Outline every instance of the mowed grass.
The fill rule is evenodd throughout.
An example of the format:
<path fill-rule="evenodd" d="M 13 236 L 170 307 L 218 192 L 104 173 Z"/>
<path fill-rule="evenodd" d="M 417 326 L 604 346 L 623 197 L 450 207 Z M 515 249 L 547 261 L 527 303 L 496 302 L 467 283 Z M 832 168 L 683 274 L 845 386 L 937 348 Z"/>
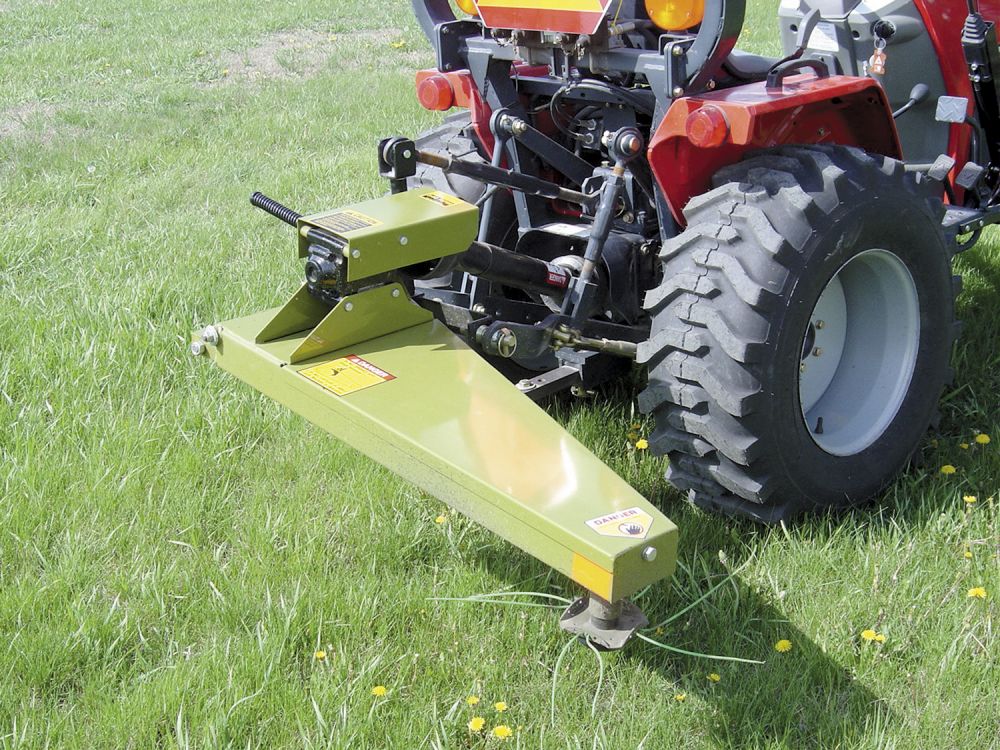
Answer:
<path fill-rule="evenodd" d="M 660 461 L 635 450 L 628 439 L 632 391 L 623 386 L 596 402 L 562 403 L 553 412 L 579 437 L 677 522 L 682 534 L 678 575 L 639 597 L 652 621 L 662 621 L 722 582 L 720 589 L 652 637 L 686 650 L 764 660 L 762 665 L 715 662 L 669 653 L 641 642 L 603 658 L 603 683 L 593 651 L 572 647 L 552 674 L 567 638 L 556 627 L 556 610 L 430 600 L 503 590 L 575 595 L 571 583 L 214 368 L 186 355 L 191 328 L 282 302 L 300 275 L 288 229 L 248 207 L 247 194 L 259 188 L 303 210 L 319 209 L 381 194 L 373 146 L 381 135 L 417 132 L 436 120 L 415 104 L 411 71 L 433 59 L 404 2 L 108 2 L 5 0 L 0 5 L 0 585 L 0 747 L 215 747 L 456 748 L 500 746 L 501 740 L 469 734 L 472 716 L 513 728 L 507 746 L 555 748 L 803 747 L 997 748 L 1000 711 L 997 624 L 1000 462 L 1000 245 L 993 234 L 957 263 L 966 280 L 959 311 L 966 323 L 939 433 L 927 437 L 922 460 L 869 508 L 768 530 L 691 510 L 662 480 Z M 753 4 L 746 37 L 755 51 L 777 52 L 773 2 Z M 886 636 L 880 645 L 859 637 L 869 627 Z M 996 436 L 988 446 L 973 442 L 976 430 Z M 779 638 L 792 642 L 788 654 L 773 650 Z M 966 596 L 982 585 L 986 599 Z"/>

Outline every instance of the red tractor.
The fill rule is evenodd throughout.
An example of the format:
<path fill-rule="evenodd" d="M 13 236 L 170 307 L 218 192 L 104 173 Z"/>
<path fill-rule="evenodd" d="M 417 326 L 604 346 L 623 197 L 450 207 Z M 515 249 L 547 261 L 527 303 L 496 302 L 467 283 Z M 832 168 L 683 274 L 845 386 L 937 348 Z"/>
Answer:
<path fill-rule="evenodd" d="M 763 58 L 734 48 L 744 20 L 744 0 L 573 0 L 563 3 L 458 2 L 470 17 L 457 20 L 445 0 L 414 0 L 416 14 L 437 52 L 437 69 L 417 73 L 417 96 L 427 109 L 467 108 L 415 144 L 601 197 L 590 205 L 503 187 L 498 190 L 432 165 L 419 168 L 409 184 L 432 184 L 484 207 L 479 239 L 568 270 L 571 288 L 557 300 L 456 272 L 417 285 L 446 305 L 490 312 L 482 347 L 496 357 L 490 333 L 504 327 L 520 343 L 510 359 L 524 368 L 588 387 L 614 373 L 618 351 L 553 346 L 534 332 L 565 321 L 585 339 L 632 342 L 649 379 L 638 400 L 657 424 L 649 447 L 668 456 L 667 479 L 702 507 L 773 522 L 807 509 L 853 505 L 873 496 L 907 464 L 936 415 L 955 337 L 953 255 L 969 247 L 997 214 L 1000 156 L 996 6 L 958 0 L 783 0 L 778 14 L 785 57 Z"/>
<path fill-rule="evenodd" d="M 460 18 L 447 0 L 412 0 L 417 17 L 436 52 L 437 66 L 417 73 L 417 96 L 426 109 L 458 112 L 418 139 L 390 138 L 379 143 L 378 162 L 391 196 L 305 217 L 258 193 L 252 202 L 296 227 L 306 280 L 285 307 L 204 329 L 193 348 L 563 572 L 590 592 L 566 613 L 563 626 L 617 648 L 643 620 L 624 598 L 672 572 L 677 528 L 518 392 L 537 400 L 565 388 L 585 393 L 639 365 L 646 379 L 638 404 L 656 420 L 648 447 L 667 457 L 667 479 L 700 507 L 772 523 L 808 510 L 853 506 L 875 495 L 910 461 L 936 414 L 956 336 L 954 255 L 973 245 L 986 225 L 1000 221 L 1000 56 L 994 20 L 999 9 L 953 0 L 782 0 L 779 16 L 785 56 L 771 59 L 735 49 L 744 20 L 745 0 L 458 0 Z"/>

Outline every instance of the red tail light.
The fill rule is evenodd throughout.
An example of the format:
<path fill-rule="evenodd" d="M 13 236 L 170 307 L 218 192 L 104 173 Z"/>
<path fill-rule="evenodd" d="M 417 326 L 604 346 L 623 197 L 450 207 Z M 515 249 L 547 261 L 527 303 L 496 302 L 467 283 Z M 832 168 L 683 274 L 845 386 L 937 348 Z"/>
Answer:
<path fill-rule="evenodd" d="M 685 125 L 686 134 L 689 141 L 698 148 L 715 148 L 720 146 L 727 140 L 729 133 L 729 124 L 723 111 L 716 107 L 707 105 L 691 113 L 687 118 Z"/>
<path fill-rule="evenodd" d="M 417 89 L 418 100 L 425 109 L 436 111 L 445 111 L 455 106 L 455 94 L 450 82 L 444 75 L 431 75 L 419 82 Z"/>

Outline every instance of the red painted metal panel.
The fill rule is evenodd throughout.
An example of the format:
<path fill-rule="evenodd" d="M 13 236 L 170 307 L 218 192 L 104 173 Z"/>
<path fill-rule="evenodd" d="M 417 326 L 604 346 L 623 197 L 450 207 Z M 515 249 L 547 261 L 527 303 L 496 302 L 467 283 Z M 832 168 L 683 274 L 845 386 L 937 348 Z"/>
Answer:
<path fill-rule="evenodd" d="M 969 100 L 969 113 L 974 112 L 973 95 L 961 42 L 962 27 L 968 14 L 967 0 L 914 0 L 923 20 L 935 49 L 946 87 L 949 95 L 965 97 Z M 949 142 L 949 153 L 956 161 L 953 178 L 967 161 L 970 142 L 970 127 L 963 124 L 953 124 L 950 129 Z M 979 5 L 982 13 L 987 20 L 1000 20 L 1000 0 L 980 0 Z M 960 187 L 957 192 L 961 195 Z"/>
<path fill-rule="evenodd" d="M 785 79 L 783 89 L 768 90 L 762 82 L 675 100 L 651 140 L 649 158 L 651 168 L 675 218 L 683 224 L 682 210 L 690 199 L 709 190 L 713 174 L 723 167 L 741 160 L 748 152 L 789 144 L 839 144 L 856 146 L 870 152 L 901 158 L 900 145 L 888 102 L 879 83 L 867 78 L 836 76 L 820 80 L 808 74 Z M 715 148 L 698 148 L 688 139 L 686 126 L 689 115 L 709 104 L 722 112 L 730 126 L 726 142 Z"/>

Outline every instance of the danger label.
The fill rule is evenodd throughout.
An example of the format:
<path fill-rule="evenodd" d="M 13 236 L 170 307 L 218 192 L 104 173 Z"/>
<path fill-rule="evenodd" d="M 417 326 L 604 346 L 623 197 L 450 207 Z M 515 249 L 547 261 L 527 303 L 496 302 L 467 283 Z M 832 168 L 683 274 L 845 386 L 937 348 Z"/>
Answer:
<path fill-rule="evenodd" d="M 650 515 L 638 507 L 634 507 L 586 521 L 587 525 L 599 534 L 606 536 L 643 539 L 647 536 L 653 520 Z"/>
<path fill-rule="evenodd" d="M 449 207 L 461 204 L 465 202 L 456 197 L 440 191 L 434 191 L 420 196 L 444 207 Z"/>
<path fill-rule="evenodd" d="M 346 356 L 299 371 L 301 375 L 339 396 L 344 396 L 357 391 L 396 379 L 394 376 L 369 362 L 355 355 Z"/>
<path fill-rule="evenodd" d="M 356 211 L 350 210 L 344 210 L 313 220 L 317 225 L 340 234 L 343 234 L 379 225 L 380 221 Z"/>

